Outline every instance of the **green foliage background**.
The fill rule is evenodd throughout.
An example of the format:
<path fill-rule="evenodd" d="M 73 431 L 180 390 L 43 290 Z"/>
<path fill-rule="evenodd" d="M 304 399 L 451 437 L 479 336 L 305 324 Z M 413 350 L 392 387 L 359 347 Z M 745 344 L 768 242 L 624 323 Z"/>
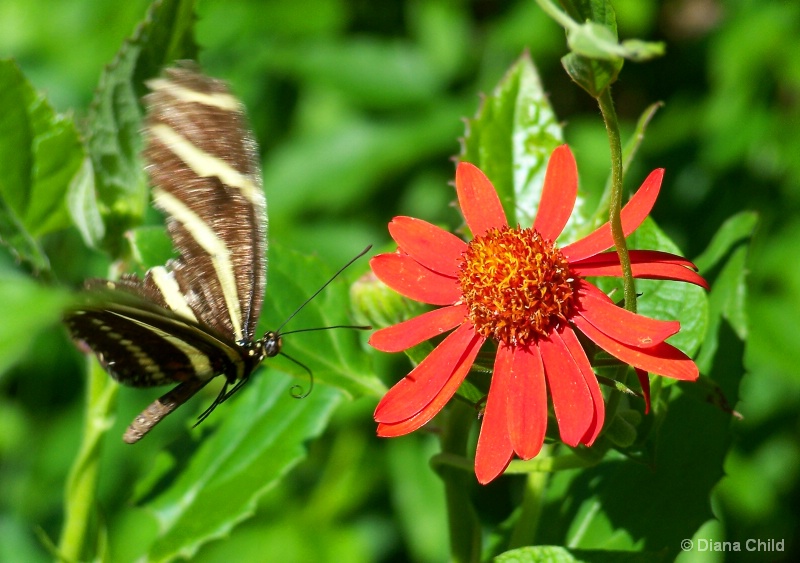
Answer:
<path fill-rule="evenodd" d="M 228 80 L 246 105 L 261 147 L 270 218 L 271 292 L 277 284 L 300 297 L 317 283 L 310 266 L 288 249 L 316 255 L 330 268 L 341 264 L 367 244 L 388 245 L 387 220 L 400 213 L 451 225 L 456 219 L 449 183 L 466 118 L 476 114 L 480 92 L 489 93 L 524 49 L 528 49 L 579 164 L 582 185 L 604 185 L 608 172 L 608 145 L 594 101 L 570 81 L 558 61 L 565 52 L 563 32 L 530 0 L 381 0 L 238 1 L 199 0 L 196 36 L 205 71 Z M 666 41 L 666 56 L 645 64 L 626 64 L 613 91 L 619 113 L 630 135 L 640 114 L 654 101 L 663 100 L 626 179 L 631 189 L 653 168 L 665 167 L 668 175 L 653 217 L 687 256 L 698 257 L 727 218 L 745 208 L 758 211 L 759 225 L 750 255 L 749 336 L 735 434 L 712 505 L 719 522 L 709 521 L 696 536 L 744 542 L 748 539 L 786 539 L 785 553 L 686 554 L 682 560 L 791 560 L 800 523 L 800 368 L 800 330 L 800 275 L 796 247 L 800 231 L 800 58 L 800 5 L 792 2 L 747 0 L 615 1 L 620 36 Z M 364 379 L 345 387 L 356 402 L 322 385 L 305 406 L 320 418 L 302 420 L 323 438 L 310 443 L 308 455 L 277 487 L 282 467 L 271 449 L 225 459 L 227 464 L 184 466 L 192 412 L 159 428 L 159 438 L 131 449 L 119 444 L 121 430 L 152 396 L 140 390 L 121 390 L 116 424 L 106 436 L 98 500 L 108 535 L 92 539 L 100 546 L 111 546 L 116 561 L 137 556 L 137 538 L 156 526 L 183 533 L 195 510 L 225 511 L 196 497 L 180 515 L 132 510 L 133 503 L 151 501 L 161 482 L 181 478 L 209 489 L 228 476 L 247 489 L 249 473 L 274 469 L 276 474 L 252 506 L 246 498 L 236 510 L 256 515 L 230 531 L 234 519 L 222 522 L 209 536 L 232 538 L 199 546 L 198 561 L 223 561 L 233 552 L 242 559 L 317 560 L 443 561 L 447 555 L 443 492 L 426 461 L 437 448 L 426 436 L 378 441 L 370 415 L 382 384 Z M 0 348 L 0 560 L 33 561 L 50 559 L 36 530 L 56 540 L 61 530 L 64 483 L 81 439 L 86 366 L 55 322 L 63 297 L 19 276 L 14 255 L 0 247 Z M 102 70 L 145 14 L 149 1 L 0 1 L 0 58 L 11 57 L 56 113 L 71 115 L 79 126 L 92 122 L 97 109 L 88 107 Z M 89 272 L 103 276 L 109 266 L 102 253 L 87 251 L 81 238 L 99 235 L 69 228 L 66 210 L 47 225 L 36 221 L 49 204 L 35 199 L 22 219 L 42 241 L 61 285 L 76 287 Z M 251 420 L 225 420 L 227 404 L 217 411 L 213 441 L 202 446 L 215 453 L 246 429 L 276 428 L 293 413 L 267 413 L 258 408 L 286 390 L 289 380 L 271 373 L 236 399 L 253 413 Z M 505 480 L 479 492 L 476 501 L 495 522 L 504 519 L 517 490 Z M 727 445 L 702 443 L 703 427 L 693 435 L 670 437 L 689 454 L 700 457 Z M 592 477 L 636 488 L 658 476 L 621 474 L 610 464 Z M 621 505 L 602 499 L 621 523 L 627 508 L 633 518 L 659 518 L 659 505 Z M 377 368 L 384 385 L 399 379 L 408 364 L 401 358 L 380 358 Z M 0 110 L 15 99 L 34 99 L 35 91 L 0 91 Z M 20 175 L 25 163 L 2 162 L 2 182 Z M 575 536 L 576 531 L 549 530 L 540 542 Z M 65 123 L 52 145 L 69 145 L 70 123 Z M 688 458 L 685 483 L 669 483 L 679 491 L 697 477 Z M 120 219 L 143 212 L 134 200 Z M 0 118 L 0 129 L 18 130 L 21 125 Z M 690 418 L 692 410 L 681 403 L 673 408 Z M 285 458 L 299 461 L 304 452 L 291 450 Z M 313 367 L 325 380 L 323 357 Z M 737 353 L 733 337 L 719 343 Z M 336 361 L 365 370 L 350 357 Z M 27 314 L 30 310 L 55 311 L 52 316 Z M 154 557 L 173 553 L 163 543 Z M 291 439 L 275 429 L 275 440 Z M 285 319 L 283 309 L 268 318 Z"/>

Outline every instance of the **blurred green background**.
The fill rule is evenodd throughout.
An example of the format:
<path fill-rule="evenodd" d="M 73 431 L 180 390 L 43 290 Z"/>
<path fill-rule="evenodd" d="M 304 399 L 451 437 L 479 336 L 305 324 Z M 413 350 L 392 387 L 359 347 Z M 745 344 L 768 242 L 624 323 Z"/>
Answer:
<path fill-rule="evenodd" d="M 565 52 L 563 31 L 530 0 L 304 0 L 300 2 L 200 0 L 197 33 L 206 72 L 226 79 L 243 99 L 261 145 L 272 240 L 339 265 L 368 244 L 387 245 L 386 222 L 397 213 L 450 223 L 455 217 L 449 187 L 464 121 L 524 49 L 529 49 L 577 159 L 582 183 L 604 183 L 608 172 L 608 145 L 596 105 L 563 72 L 559 59 Z M 663 101 L 626 181 L 633 189 L 652 168 L 666 167 L 665 185 L 653 215 L 688 257 L 696 256 L 727 217 L 742 209 L 758 210 L 761 220 L 751 253 L 750 337 L 738 410 L 744 418 L 733 423 L 736 438 L 712 502 L 727 540 L 784 539 L 790 549 L 800 528 L 800 332 L 795 325 L 800 316 L 800 157 L 800 3 L 780 0 L 616 0 L 620 36 L 666 41 L 667 56 L 647 64 L 626 63 L 613 93 L 627 132 L 650 102 Z M 447 554 L 441 490 L 423 458 L 436 447 L 424 437 L 387 441 L 376 440 L 370 416 L 374 402 L 364 399 L 340 408 L 324 440 L 311 445 L 311 457 L 282 486 L 267 495 L 256 517 L 234 531 L 238 554 L 256 556 L 263 541 L 280 537 L 288 561 L 312 554 L 330 560 L 443 560 Z M 59 536 L 63 482 L 79 440 L 84 366 L 59 327 L 31 341 L 18 334 L 24 360 L 0 376 L 0 554 L 21 553 L 46 561 L 35 530 Z M 36 88 L 44 92 L 58 111 L 84 117 L 100 72 L 147 10 L 148 1 L 69 0 L 0 0 L 0 57 L 14 57 Z M 85 252 L 77 232 L 61 232 L 47 242 L 66 284 L 79 284 Z M 792 553 L 695 553 L 702 561 L 792 560 Z M 132 491 L 103 489 L 99 498 L 109 512 L 129 499 Z M 223 560 L 226 552 L 223 541 L 204 547 L 202 560 Z M 400 378 L 404 364 L 386 366 L 386 382 Z M 11 268 L 12 258 L 0 247 L 0 266 Z M 431 508 L 424 513 L 410 509 L 419 501 Z"/>

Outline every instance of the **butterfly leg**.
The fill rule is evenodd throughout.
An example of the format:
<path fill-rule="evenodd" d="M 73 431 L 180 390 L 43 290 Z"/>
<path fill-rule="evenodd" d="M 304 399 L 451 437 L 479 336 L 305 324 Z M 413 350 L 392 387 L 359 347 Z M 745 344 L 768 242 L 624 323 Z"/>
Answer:
<path fill-rule="evenodd" d="M 235 393 L 247 382 L 248 378 L 243 378 L 234 382 L 232 389 L 227 389 L 232 382 L 230 380 L 226 380 L 218 395 L 213 402 L 198 418 L 193 427 L 195 427 L 205 420 L 211 413 L 214 409 L 228 399 Z"/>
<path fill-rule="evenodd" d="M 208 384 L 211 379 L 201 379 L 197 378 L 185 381 L 152 403 L 134 419 L 123 436 L 124 443 L 132 444 L 138 441 L 148 433 L 155 425 Z"/>

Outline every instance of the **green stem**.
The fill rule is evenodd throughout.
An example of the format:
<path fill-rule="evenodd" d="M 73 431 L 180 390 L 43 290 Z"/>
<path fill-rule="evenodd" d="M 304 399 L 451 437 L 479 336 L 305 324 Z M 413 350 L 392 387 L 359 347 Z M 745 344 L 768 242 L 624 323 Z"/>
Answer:
<path fill-rule="evenodd" d="M 632 312 L 636 312 L 636 292 L 629 255 L 622 227 L 621 216 L 623 189 L 623 175 L 622 152 L 618 120 L 609 88 L 606 88 L 597 99 L 605 124 L 609 141 L 611 156 L 612 172 L 611 176 L 612 180 L 609 218 L 614 244 L 622 267 L 625 308 Z"/>
<path fill-rule="evenodd" d="M 542 471 L 534 471 L 527 474 L 520 514 L 510 536 L 508 548 L 512 549 L 529 545 L 534 545 L 543 506 L 542 497 L 549 478 L 549 473 Z M 550 446 L 544 446 L 542 451 L 537 457 L 550 458 Z"/>
<path fill-rule="evenodd" d="M 463 468 L 449 465 L 442 465 L 437 467 L 440 476 L 444 482 L 448 517 L 451 555 L 450 560 L 459 563 L 479 562 L 481 554 L 481 528 L 469 495 L 469 490 L 474 486 L 475 478 L 472 471 L 465 471 Z M 468 443 L 469 432 L 475 417 L 475 409 L 459 401 L 452 401 L 448 410 L 441 437 L 443 454 L 465 457 Z"/>
<path fill-rule="evenodd" d="M 623 396 L 623 392 L 616 390 L 612 390 L 608 395 L 605 414 L 607 422 L 612 420 L 616 414 Z M 626 384 L 629 367 L 628 365 L 621 365 L 616 368 L 616 374 L 613 379 L 624 384 Z"/>
<path fill-rule="evenodd" d="M 90 358 L 87 388 L 87 408 L 82 443 L 78 454 L 70 470 L 65 489 L 64 525 L 58 548 L 60 557 L 66 561 L 93 559 L 85 554 L 90 528 L 97 521 L 93 516 L 99 471 L 101 440 L 111 425 L 111 412 L 114 407 L 118 386 L 105 372 L 95 359 Z"/>
<path fill-rule="evenodd" d="M 577 29 L 580 26 L 564 12 L 559 9 L 554 3 L 549 0 L 535 0 L 541 9 L 569 32 Z"/>

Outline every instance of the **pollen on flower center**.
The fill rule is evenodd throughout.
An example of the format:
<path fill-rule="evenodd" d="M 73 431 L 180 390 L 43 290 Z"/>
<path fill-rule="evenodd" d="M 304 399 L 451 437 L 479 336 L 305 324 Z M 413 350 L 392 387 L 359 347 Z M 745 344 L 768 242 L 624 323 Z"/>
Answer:
<path fill-rule="evenodd" d="M 544 239 L 533 229 L 501 227 L 492 229 L 471 241 L 462 256 L 459 268 L 459 281 L 463 295 L 463 301 L 468 307 L 468 318 L 474 325 L 478 333 L 509 345 L 527 345 L 540 336 L 548 335 L 560 322 L 566 321 L 573 300 L 572 279 L 566 258 L 553 243 Z"/>

